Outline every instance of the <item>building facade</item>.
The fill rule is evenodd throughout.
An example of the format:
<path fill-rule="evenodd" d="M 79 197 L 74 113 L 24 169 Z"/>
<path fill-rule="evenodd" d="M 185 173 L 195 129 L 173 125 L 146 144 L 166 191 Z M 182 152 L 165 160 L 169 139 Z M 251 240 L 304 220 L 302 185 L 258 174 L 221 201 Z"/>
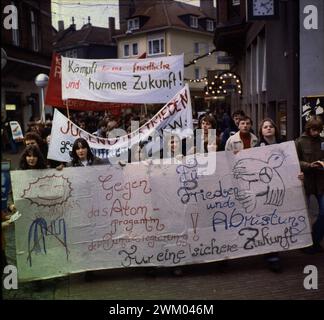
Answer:
<path fill-rule="evenodd" d="M 299 111 L 300 107 L 299 96 L 299 8 L 298 1 L 289 0 L 285 1 L 274 0 L 278 7 L 278 15 L 267 19 L 249 20 L 246 14 L 247 10 L 246 5 L 249 1 L 224 1 L 220 0 L 217 2 L 218 8 L 218 22 L 216 26 L 214 43 L 217 49 L 225 51 L 234 59 L 230 70 L 241 76 L 243 86 L 242 96 L 238 98 L 237 94 L 227 95 L 226 100 L 233 110 L 241 108 L 252 117 L 255 131 L 261 118 L 268 116 L 275 120 L 280 130 L 282 138 L 286 140 L 293 139 L 300 133 L 300 120 Z"/>
<path fill-rule="evenodd" d="M 51 4 L 50 0 L 14 1 L 5 0 L 1 2 L 4 25 L 1 30 L 1 36 L 2 40 L 1 47 L 6 52 L 6 62 L 2 70 L 1 85 L 1 113 L 2 121 L 6 120 L 17 120 L 25 130 L 31 116 L 36 117 L 40 117 L 39 97 L 39 89 L 35 84 L 35 79 L 38 74 L 43 73 L 48 75 L 50 69 L 52 50 L 52 39 L 55 32 L 51 23 Z M 10 21 L 9 25 L 4 23 Z"/>
<path fill-rule="evenodd" d="M 302 132 L 305 123 L 308 118 L 313 115 L 321 116 L 324 121 L 324 2 L 320 0 L 301 0 L 300 3 L 300 84 L 300 95 L 299 100 L 301 104 L 301 122 L 300 127 Z"/>
<path fill-rule="evenodd" d="M 85 59 L 111 59 L 117 57 L 117 45 L 112 37 L 115 33 L 115 18 L 110 16 L 107 20 L 107 28 L 93 26 L 90 21 L 90 17 L 88 17 L 88 23 L 82 26 L 83 27 L 77 31 L 74 22 L 65 30 L 63 21 L 58 21 L 58 32 L 53 40 L 53 49 L 55 51 L 63 56 Z"/>
<path fill-rule="evenodd" d="M 157 1 L 132 1 L 122 0 L 120 3 L 120 31 L 115 37 L 118 47 L 118 58 L 122 58 L 153 57 L 184 54 L 185 74 L 185 79 L 188 81 L 192 97 L 192 101 L 194 108 L 198 111 L 206 108 L 205 95 L 204 96 L 205 79 L 209 70 L 214 70 L 219 68 L 214 50 L 213 39 L 215 23 L 215 9 L 212 1 L 201 0 L 199 7 L 176 1 L 171 0 Z"/>

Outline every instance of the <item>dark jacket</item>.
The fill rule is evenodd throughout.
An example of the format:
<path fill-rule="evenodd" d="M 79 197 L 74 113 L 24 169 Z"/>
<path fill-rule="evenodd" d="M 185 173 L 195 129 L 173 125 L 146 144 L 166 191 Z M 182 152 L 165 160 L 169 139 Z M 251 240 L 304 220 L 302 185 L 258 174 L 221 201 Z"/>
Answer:
<path fill-rule="evenodd" d="M 93 160 L 88 163 L 89 166 L 96 165 L 101 165 L 106 163 L 101 159 L 96 157 L 95 158 L 94 156 Z M 76 162 L 74 162 L 72 161 L 67 164 L 67 167 L 77 167 L 84 166 L 80 160 Z"/>
<path fill-rule="evenodd" d="M 324 138 L 320 137 L 321 136 L 314 138 L 303 133 L 296 141 L 296 147 L 302 171 L 304 172 L 304 183 L 306 194 L 324 194 L 324 169 L 315 168 L 311 168 L 311 163 L 319 160 L 324 162 Z"/>
<path fill-rule="evenodd" d="M 220 150 L 225 150 L 225 147 L 226 143 L 230 136 L 234 135 L 235 133 L 239 131 L 239 129 L 235 124 L 233 120 L 232 120 L 229 127 L 224 130 L 221 141 Z"/>
<path fill-rule="evenodd" d="M 261 146 L 265 146 L 269 145 L 267 141 L 266 141 L 262 136 L 256 146 L 257 147 Z M 283 142 L 284 141 L 278 140 L 274 143 L 278 144 Z"/>

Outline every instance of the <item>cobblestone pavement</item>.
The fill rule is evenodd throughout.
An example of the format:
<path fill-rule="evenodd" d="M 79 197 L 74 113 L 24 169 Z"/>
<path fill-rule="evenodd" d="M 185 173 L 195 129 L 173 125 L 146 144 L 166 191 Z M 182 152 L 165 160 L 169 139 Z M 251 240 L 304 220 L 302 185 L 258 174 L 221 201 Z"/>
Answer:
<path fill-rule="evenodd" d="M 25 283 L 19 283 L 17 290 L 3 290 L 3 299 L 62 300 L 108 300 L 113 299 L 122 300 L 126 299 L 131 300 L 135 299 L 144 300 L 151 299 L 155 300 L 176 299 L 192 300 L 190 299 L 227 300 L 238 299 L 242 300 L 255 299 L 270 299 L 275 300 L 287 299 L 310 300 L 317 299 L 324 300 L 324 253 L 313 255 L 307 255 L 298 250 L 284 252 L 280 254 L 284 269 L 283 273 L 277 274 L 273 273 L 266 268 L 265 262 L 262 256 L 256 256 L 231 260 L 226 264 L 217 262 L 213 263 L 193 265 L 183 267 L 184 275 L 179 277 L 173 275 L 170 268 L 158 268 L 155 276 L 147 275 L 147 268 L 120 269 L 96 271 L 94 279 L 90 282 L 84 281 L 84 274 L 78 274 L 50 280 Z M 303 281 L 306 276 L 303 272 L 305 265 L 315 265 L 318 269 L 318 290 L 304 290 Z M 15 265 L 15 253 L 14 226 L 11 226 L 6 234 L 8 262 Z M 314 219 L 317 208 L 313 202 L 310 212 L 311 218 Z M 15 166 L 15 159 L 12 165 Z"/>
<path fill-rule="evenodd" d="M 284 268 L 283 273 L 277 274 L 273 273 L 267 269 L 262 256 L 257 256 L 231 260 L 225 265 L 219 262 L 213 263 L 187 266 L 183 267 L 184 273 L 182 277 L 174 276 L 169 268 L 159 268 L 155 276 L 148 275 L 145 268 L 120 269 L 96 271 L 92 282 L 85 282 L 83 273 L 55 279 L 31 283 L 23 283 L 19 284 L 18 290 L 3 290 L 3 299 L 68 300 L 106 300 L 115 299 L 120 300 L 137 299 L 141 300 L 152 299 L 156 300 L 175 299 L 189 300 L 194 299 L 219 300 L 246 299 L 269 299 L 273 300 L 282 299 L 319 299 L 324 300 L 324 254 L 306 255 L 298 250 L 280 253 Z M 318 269 L 318 290 L 304 290 L 303 282 L 306 275 L 303 272 L 305 265 L 315 265 Z M 9 256 L 9 262 L 14 263 L 13 259 Z"/>

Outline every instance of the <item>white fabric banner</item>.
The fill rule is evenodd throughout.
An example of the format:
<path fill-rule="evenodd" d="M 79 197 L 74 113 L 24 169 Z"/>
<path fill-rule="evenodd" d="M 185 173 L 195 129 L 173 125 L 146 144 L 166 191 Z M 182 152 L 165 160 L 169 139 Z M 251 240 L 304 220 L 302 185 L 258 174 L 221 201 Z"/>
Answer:
<path fill-rule="evenodd" d="M 59 172 L 53 169 L 17 171 L 11 172 L 14 200 L 17 208 L 22 215 L 15 226 L 18 273 L 19 279 L 26 280 L 54 277 L 88 270 L 142 266 L 171 266 L 200 263 L 301 248 L 312 244 L 310 229 L 302 182 L 297 178 L 300 168 L 293 141 L 281 144 L 244 150 L 235 155 L 230 152 L 209 153 L 208 157 L 202 155 L 185 157 L 186 162 L 165 165 L 142 163 L 130 164 L 123 168 L 119 166 L 101 166 L 66 168 Z"/>
<path fill-rule="evenodd" d="M 184 85 L 184 59 L 183 55 L 165 56 L 156 58 L 138 59 L 106 59 L 98 60 L 78 59 L 62 57 L 62 99 L 77 99 L 104 102 L 133 103 L 165 103 L 171 99 Z"/>
<path fill-rule="evenodd" d="M 182 89 L 149 121 L 129 134 L 120 130 L 116 131 L 118 138 L 101 138 L 84 131 L 66 117 L 55 108 L 52 126 L 51 137 L 48 154 L 47 158 L 59 161 L 66 162 L 71 161 L 69 153 L 72 149 L 73 143 L 77 138 L 82 137 L 87 140 L 94 154 L 100 158 L 108 158 L 112 164 L 121 159 L 127 161 L 128 153 L 128 149 L 142 141 L 147 140 L 149 136 L 158 138 L 156 143 L 160 146 L 160 140 L 164 130 L 171 130 L 177 134 L 182 138 L 192 135 L 193 124 L 192 123 L 192 109 L 189 89 L 188 84 Z"/>

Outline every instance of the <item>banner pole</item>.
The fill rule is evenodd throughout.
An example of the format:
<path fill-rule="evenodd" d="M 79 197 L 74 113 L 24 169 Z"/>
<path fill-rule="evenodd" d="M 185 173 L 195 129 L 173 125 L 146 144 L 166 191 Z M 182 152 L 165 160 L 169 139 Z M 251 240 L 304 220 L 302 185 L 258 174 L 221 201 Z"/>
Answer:
<path fill-rule="evenodd" d="M 69 112 L 68 103 L 69 99 L 67 99 L 66 102 L 67 116 L 70 121 L 70 116 Z"/>

